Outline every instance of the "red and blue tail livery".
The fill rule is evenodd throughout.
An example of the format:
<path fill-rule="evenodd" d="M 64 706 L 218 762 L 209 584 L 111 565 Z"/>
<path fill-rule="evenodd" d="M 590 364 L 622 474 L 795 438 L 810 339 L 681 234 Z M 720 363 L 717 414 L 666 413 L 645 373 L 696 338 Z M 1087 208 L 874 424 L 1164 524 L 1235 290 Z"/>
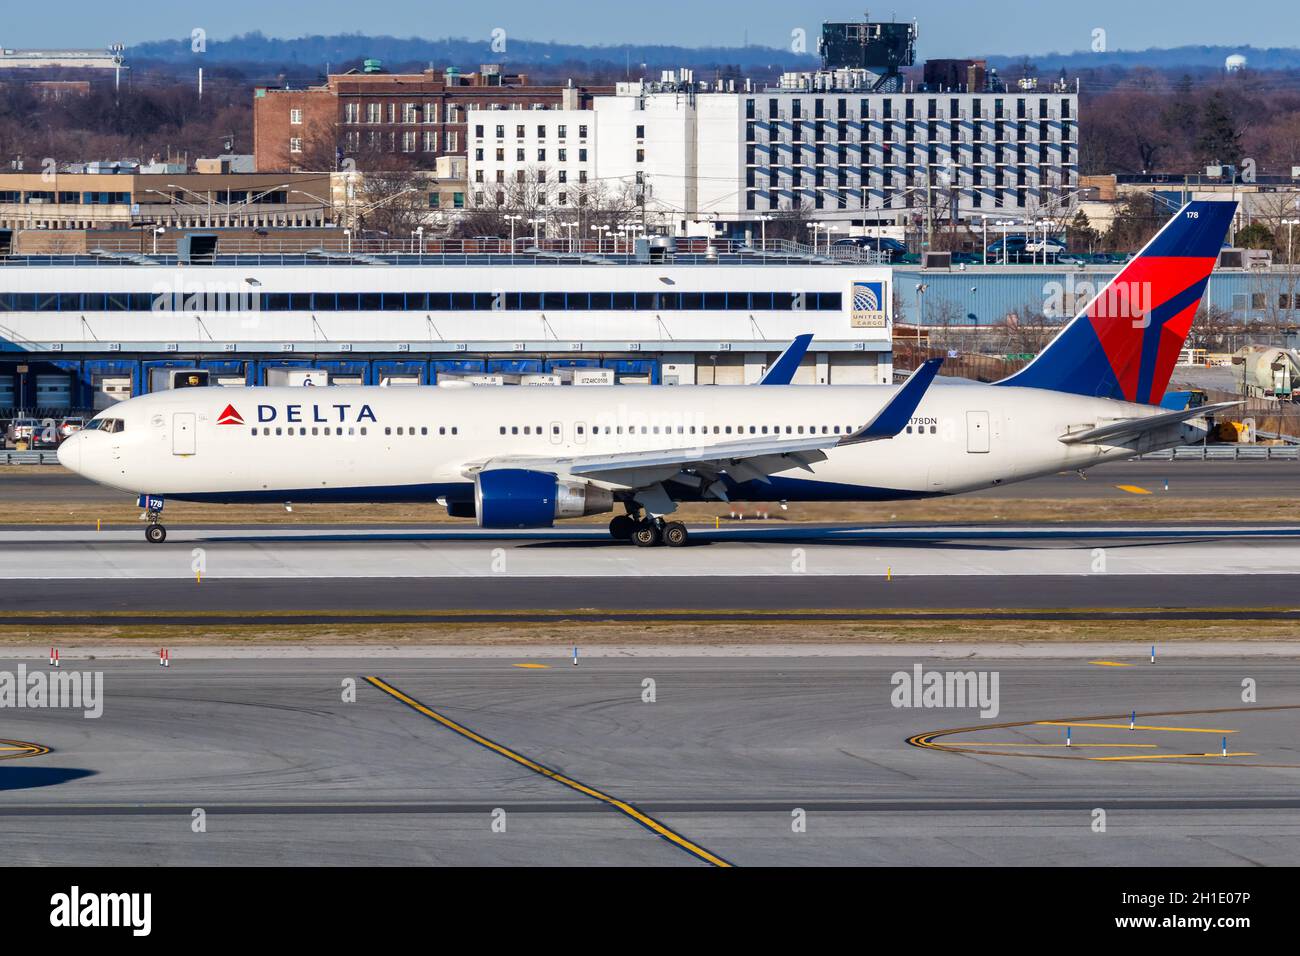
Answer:
<path fill-rule="evenodd" d="M 1037 388 L 1153 405 L 1161 401 L 1236 210 L 1236 201 L 1193 201 L 1183 206 L 1143 249 L 1088 304 L 1027 367 L 997 384 Z"/>

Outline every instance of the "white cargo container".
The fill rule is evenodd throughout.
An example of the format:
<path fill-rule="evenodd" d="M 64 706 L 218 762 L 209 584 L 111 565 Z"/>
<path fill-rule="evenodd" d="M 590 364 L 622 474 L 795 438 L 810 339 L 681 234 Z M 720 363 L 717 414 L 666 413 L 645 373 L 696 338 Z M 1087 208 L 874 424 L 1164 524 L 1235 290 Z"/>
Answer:
<path fill-rule="evenodd" d="M 572 381 L 574 385 L 615 385 L 615 371 L 611 369 L 574 367 L 573 372 L 573 377 Z"/>
<path fill-rule="evenodd" d="M 266 370 L 266 386 L 326 386 L 330 384 L 329 374 L 326 370 L 298 368 L 272 368 Z"/>

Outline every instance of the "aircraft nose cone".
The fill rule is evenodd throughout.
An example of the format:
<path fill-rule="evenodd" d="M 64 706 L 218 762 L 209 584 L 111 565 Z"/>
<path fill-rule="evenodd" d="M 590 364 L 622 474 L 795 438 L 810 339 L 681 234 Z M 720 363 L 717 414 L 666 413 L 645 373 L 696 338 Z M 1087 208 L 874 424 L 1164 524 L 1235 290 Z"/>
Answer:
<path fill-rule="evenodd" d="M 79 472 L 80 468 L 82 441 L 82 436 L 74 434 L 61 443 L 57 450 L 57 458 L 64 467 L 74 472 Z"/>

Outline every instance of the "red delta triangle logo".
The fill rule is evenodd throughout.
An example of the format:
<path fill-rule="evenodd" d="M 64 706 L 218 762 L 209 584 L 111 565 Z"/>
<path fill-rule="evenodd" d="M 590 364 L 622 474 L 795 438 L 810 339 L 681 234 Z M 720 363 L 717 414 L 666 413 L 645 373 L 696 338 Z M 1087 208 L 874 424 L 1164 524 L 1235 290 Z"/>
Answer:
<path fill-rule="evenodd" d="M 229 403 L 218 418 L 217 425 L 243 425 L 244 421 L 239 412 Z"/>

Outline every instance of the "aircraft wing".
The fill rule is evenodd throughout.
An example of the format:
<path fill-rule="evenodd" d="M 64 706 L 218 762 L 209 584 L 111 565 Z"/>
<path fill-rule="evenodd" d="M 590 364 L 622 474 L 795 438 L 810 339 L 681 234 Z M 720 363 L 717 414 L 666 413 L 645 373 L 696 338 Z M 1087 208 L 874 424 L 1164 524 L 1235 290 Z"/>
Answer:
<path fill-rule="evenodd" d="M 1222 410 L 1242 405 L 1244 401 L 1227 401 L 1142 418 L 1122 419 L 1079 432 L 1068 433 L 1059 437 L 1059 441 L 1066 444 L 1122 444 L 1127 440 L 1145 433 L 1180 423 Z"/>
<path fill-rule="evenodd" d="M 466 470 L 467 477 L 479 471 L 500 468 L 514 468 L 551 472 L 570 477 L 577 477 L 629 488 L 637 488 L 673 479 L 686 472 L 709 476 L 710 483 L 725 473 L 740 481 L 766 479 L 768 475 L 795 467 L 811 470 L 810 465 L 826 459 L 824 450 L 839 444 L 843 435 L 782 437 L 776 436 L 714 444 L 644 451 L 552 458 L 514 456 L 494 458 Z"/>
<path fill-rule="evenodd" d="M 768 480 L 769 475 L 798 467 L 812 472 L 811 465 L 826 459 L 826 450 L 838 446 L 892 438 L 906 426 L 943 360 L 935 359 L 918 368 L 880 411 L 865 426 L 848 435 L 764 436 L 732 441 L 638 451 L 554 457 L 502 456 L 468 466 L 464 472 L 468 478 L 485 469 L 512 468 L 552 472 L 564 476 L 588 479 L 613 486 L 638 489 L 669 480 L 707 490 L 715 496 L 721 496 L 721 476 L 726 475 L 737 481 Z"/>

